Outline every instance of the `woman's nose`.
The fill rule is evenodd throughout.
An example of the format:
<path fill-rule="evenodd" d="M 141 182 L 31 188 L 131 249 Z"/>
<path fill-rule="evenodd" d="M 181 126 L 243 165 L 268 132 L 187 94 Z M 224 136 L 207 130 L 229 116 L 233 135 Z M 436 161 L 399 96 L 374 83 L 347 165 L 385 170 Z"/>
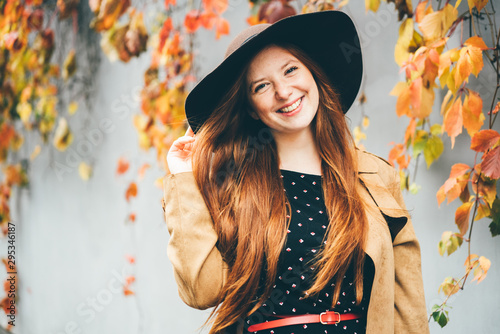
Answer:
<path fill-rule="evenodd" d="M 286 100 L 291 95 L 292 91 L 291 87 L 285 83 L 280 82 L 276 82 L 278 83 L 275 83 L 275 93 L 277 98 L 279 99 Z"/>

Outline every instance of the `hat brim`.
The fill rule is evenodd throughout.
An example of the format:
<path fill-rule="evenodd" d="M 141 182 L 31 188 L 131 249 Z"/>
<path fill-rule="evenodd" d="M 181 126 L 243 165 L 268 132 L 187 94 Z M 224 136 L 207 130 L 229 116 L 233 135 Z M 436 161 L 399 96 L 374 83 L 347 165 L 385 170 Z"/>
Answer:
<path fill-rule="evenodd" d="M 336 10 L 296 15 L 281 20 L 271 25 L 244 43 L 223 61 L 197 84 L 189 94 L 186 100 L 185 109 L 188 122 L 192 129 L 196 133 L 220 102 L 224 95 L 235 81 L 242 69 L 253 57 L 260 50 L 266 45 L 274 43 L 284 43 L 296 45 L 308 54 L 323 70 L 340 96 L 343 112 L 347 112 L 355 100 L 361 84 L 363 70 L 362 57 L 358 34 L 353 22 L 347 14 Z"/>

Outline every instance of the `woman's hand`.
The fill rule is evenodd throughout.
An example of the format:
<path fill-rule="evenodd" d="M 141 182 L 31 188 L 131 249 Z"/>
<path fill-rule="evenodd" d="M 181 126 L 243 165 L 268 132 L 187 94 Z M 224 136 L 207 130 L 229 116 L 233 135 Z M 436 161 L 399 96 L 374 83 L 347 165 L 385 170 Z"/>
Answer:
<path fill-rule="evenodd" d="M 186 132 L 184 136 L 180 137 L 174 141 L 170 148 L 166 158 L 169 170 L 173 174 L 183 172 L 187 172 L 192 171 L 192 167 L 191 158 L 194 147 L 195 139 L 195 135 L 190 126 Z"/>

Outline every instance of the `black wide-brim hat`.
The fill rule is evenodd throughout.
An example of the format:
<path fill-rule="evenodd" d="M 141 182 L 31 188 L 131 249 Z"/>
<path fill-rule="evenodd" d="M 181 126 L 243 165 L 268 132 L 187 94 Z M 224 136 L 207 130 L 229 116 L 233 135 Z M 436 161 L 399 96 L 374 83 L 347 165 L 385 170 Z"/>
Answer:
<path fill-rule="evenodd" d="M 359 39 L 354 23 L 348 15 L 336 10 L 296 15 L 289 17 L 272 24 L 260 24 L 249 27 L 236 36 L 228 47 L 224 60 L 198 83 L 188 95 L 185 104 L 185 110 L 188 122 L 192 130 L 196 133 L 218 105 L 223 97 L 233 84 L 242 70 L 257 53 L 267 45 L 275 43 L 284 43 L 296 45 L 321 67 L 339 94 L 343 111 L 346 113 L 354 102 L 359 90 L 362 79 L 363 68 L 361 51 Z"/>

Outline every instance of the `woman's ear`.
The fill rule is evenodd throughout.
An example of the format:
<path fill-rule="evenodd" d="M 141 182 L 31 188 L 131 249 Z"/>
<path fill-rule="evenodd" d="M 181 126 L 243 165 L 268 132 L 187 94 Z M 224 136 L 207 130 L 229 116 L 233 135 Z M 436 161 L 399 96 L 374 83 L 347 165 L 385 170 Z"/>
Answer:
<path fill-rule="evenodd" d="M 257 113 L 250 108 L 248 108 L 247 111 L 252 118 L 256 120 L 259 120 L 260 119 Z"/>

